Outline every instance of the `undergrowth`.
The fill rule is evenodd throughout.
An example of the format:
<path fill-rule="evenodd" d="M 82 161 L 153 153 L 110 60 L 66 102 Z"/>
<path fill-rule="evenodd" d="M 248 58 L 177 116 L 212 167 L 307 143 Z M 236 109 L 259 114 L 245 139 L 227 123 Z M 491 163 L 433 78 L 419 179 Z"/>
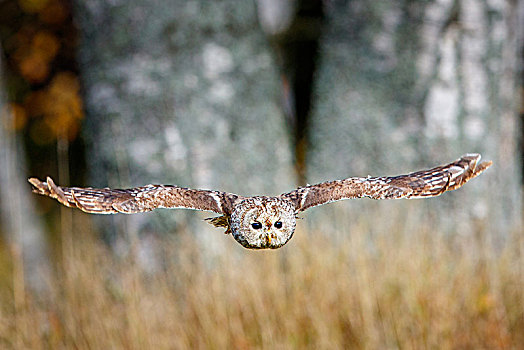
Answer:
<path fill-rule="evenodd" d="M 2 248 L 2 282 L 0 318 L 0 348 L 153 349 L 194 348 L 380 348 L 437 349 L 524 348 L 524 280 L 523 237 L 519 232 L 508 238 L 504 248 L 496 251 L 486 242 L 485 233 L 473 235 L 460 244 L 426 228 L 420 232 L 408 234 L 399 231 L 370 238 L 365 227 L 354 226 L 348 234 L 333 240 L 319 232 L 304 232 L 305 228 L 284 248 L 274 251 L 246 251 L 229 238 L 223 252 L 216 254 L 204 253 L 193 235 L 187 233 L 169 238 L 157 238 L 152 241 L 156 262 L 154 270 L 144 268 L 137 257 L 138 243 L 132 244 L 128 254 L 117 255 L 92 234 L 74 235 L 71 248 L 59 259 L 44 291 L 37 292 L 24 288 L 17 255 L 7 245 Z"/>

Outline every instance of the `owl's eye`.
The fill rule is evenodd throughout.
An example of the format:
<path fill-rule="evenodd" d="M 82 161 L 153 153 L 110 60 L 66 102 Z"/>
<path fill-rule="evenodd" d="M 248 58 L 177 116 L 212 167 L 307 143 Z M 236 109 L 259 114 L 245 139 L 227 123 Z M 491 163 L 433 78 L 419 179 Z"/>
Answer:
<path fill-rule="evenodd" d="M 280 221 L 276 221 L 274 224 L 275 228 L 279 229 L 282 228 L 282 222 Z"/>
<path fill-rule="evenodd" d="M 257 222 L 253 222 L 251 225 L 253 229 L 257 230 L 262 228 L 262 224 L 261 223 L 256 221 Z"/>

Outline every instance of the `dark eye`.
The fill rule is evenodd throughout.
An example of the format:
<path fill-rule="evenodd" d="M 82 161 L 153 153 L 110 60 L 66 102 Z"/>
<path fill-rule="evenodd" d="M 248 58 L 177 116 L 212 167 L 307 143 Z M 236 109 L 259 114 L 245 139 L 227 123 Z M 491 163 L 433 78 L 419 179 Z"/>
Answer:
<path fill-rule="evenodd" d="M 279 229 L 282 228 L 282 222 L 280 221 L 276 221 L 274 224 L 275 227 Z"/>
<path fill-rule="evenodd" d="M 262 228 L 262 224 L 259 222 L 253 222 L 251 225 L 253 229 L 257 230 Z"/>

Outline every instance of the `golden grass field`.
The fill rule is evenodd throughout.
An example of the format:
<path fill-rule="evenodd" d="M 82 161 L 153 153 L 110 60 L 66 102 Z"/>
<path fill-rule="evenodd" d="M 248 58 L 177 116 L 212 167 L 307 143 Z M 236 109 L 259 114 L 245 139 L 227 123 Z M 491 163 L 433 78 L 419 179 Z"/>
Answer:
<path fill-rule="evenodd" d="M 404 229 L 393 230 L 389 234 L 370 237 L 368 223 L 356 223 L 347 229 L 352 233 L 322 240 L 322 232 L 307 230 L 306 224 L 301 223 L 293 240 L 284 248 L 274 251 L 251 251 L 243 249 L 229 237 L 223 254 L 204 256 L 195 238 L 189 233 L 157 239 L 157 248 L 163 262 L 156 273 L 147 272 L 136 263 L 133 253 L 118 257 L 90 231 L 67 235 L 56 248 L 55 272 L 48 282 L 49 292 L 42 296 L 30 292 L 24 284 L 20 260 L 10 247 L 4 243 L 0 256 L 1 269 L 0 349 L 172 349 L 203 348 L 220 349 L 281 348 L 444 349 L 524 349 L 524 237 L 519 231 L 509 234 L 502 248 L 494 249 L 483 231 L 468 236 L 435 234 L 428 226 L 417 232 L 406 233 Z"/>

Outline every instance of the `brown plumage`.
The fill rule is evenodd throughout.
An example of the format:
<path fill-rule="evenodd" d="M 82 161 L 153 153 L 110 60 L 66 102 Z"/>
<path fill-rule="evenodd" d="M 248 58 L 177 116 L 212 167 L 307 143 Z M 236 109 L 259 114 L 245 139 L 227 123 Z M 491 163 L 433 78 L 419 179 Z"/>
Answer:
<path fill-rule="evenodd" d="M 230 193 L 218 191 L 191 189 L 168 185 L 150 185 L 127 189 L 63 187 L 55 185 L 51 178 L 41 181 L 35 178 L 29 179 L 35 193 L 51 197 L 68 207 L 77 208 L 87 213 L 104 214 L 147 212 L 159 208 L 184 208 L 209 211 L 222 215 L 208 220 L 216 227 L 226 227 L 226 233 L 232 233 L 235 239 L 247 248 L 278 248 L 287 243 L 294 233 L 297 213 L 312 207 L 340 200 L 366 197 L 373 199 L 422 198 L 438 196 L 445 192 L 457 189 L 473 178 L 479 175 L 491 165 L 491 161 L 479 162 L 481 156 L 477 154 L 468 154 L 453 162 L 430 169 L 392 177 L 354 177 L 302 187 L 276 197 L 257 196 L 253 197 L 245 197 Z"/>

